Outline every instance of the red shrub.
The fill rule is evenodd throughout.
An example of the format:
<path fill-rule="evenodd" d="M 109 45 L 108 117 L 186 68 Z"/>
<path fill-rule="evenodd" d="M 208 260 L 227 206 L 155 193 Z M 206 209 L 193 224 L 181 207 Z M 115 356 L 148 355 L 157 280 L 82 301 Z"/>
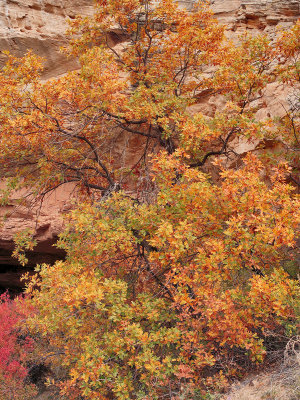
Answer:
<path fill-rule="evenodd" d="M 29 359 L 34 347 L 34 343 L 33 339 L 24 335 L 21 328 L 28 312 L 25 306 L 22 298 L 18 298 L 12 301 L 7 293 L 0 295 L 0 396 L 2 400 L 1 394 L 6 399 L 24 399 L 28 396 L 32 396 L 34 389 L 32 385 L 26 384 L 25 380 L 28 374 L 28 370 L 26 363 Z"/>

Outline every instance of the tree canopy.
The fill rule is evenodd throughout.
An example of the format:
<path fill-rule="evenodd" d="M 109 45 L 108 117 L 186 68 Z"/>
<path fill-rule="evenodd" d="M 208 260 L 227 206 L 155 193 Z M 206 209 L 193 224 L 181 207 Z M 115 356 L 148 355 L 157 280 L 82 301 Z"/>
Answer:
<path fill-rule="evenodd" d="M 243 36 L 236 45 L 225 38 L 224 27 L 218 24 L 205 2 L 196 2 L 192 13 L 180 8 L 174 0 L 104 0 L 96 0 L 94 17 L 76 19 L 70 23 L 70 46 L 65 50 L 69 55 L 79 57 L 80 69 L 46 82 L 39 79 L 43 62 L 30 52 L 20 60 L 8 54 L 8 60 L 0 75 L 0 160 L 3 166 L 1 174 L 8 184 L 2 201 L 9 197 L 9 191 L 24 186 L 34 198 L 42 199 L 60 185 L 73 182 L 80 194 L 72 212 L 66 218 L 66 228 L 57 245 L 67 252 L 67 260 L 39 267 L 27 287 L 28 301 L 35 310 L 27 320 L 28 328 L 51 354 L 51 363 L 64 366 L 65 374 L 58 383 L 62 395 L 71 399 L 161 399 L 200 398 L 210 388 L 224 388 L 228 378 L 241 374 L 247 363 L 262 361 L 268 349 L 265 340 L 268 334 L 292 335 L 297 330 L 296 321 L 299 311 L 299 284 L 288 272 L 287 266 L 294 262 L 300 215 L 298 186 L 299 118 L 295 101 L 282 120 L 259 120 L 255 117 L 257 100 L 262 97 L 267 84 L 278 80 L 296 94 L 299 77 L 299 23 L 272 41 L 265 36 Z M 269 140 L 281 142 L 284 149 L 279 153 L 259 151 L 240 156 L 234 151 L 238 140 L 262 145 Z M 223 105 L 209 115 L 191 110 L 205 96 L 222 96 Z M 137 155 L 130 161 L 128 147 L 136 145 Z"/>

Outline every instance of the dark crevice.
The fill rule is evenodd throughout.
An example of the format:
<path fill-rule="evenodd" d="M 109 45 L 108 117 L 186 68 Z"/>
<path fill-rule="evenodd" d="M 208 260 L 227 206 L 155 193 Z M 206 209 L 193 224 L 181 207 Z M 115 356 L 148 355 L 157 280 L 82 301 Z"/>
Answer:
<path fill-rule="evenodd" d="M 34 270 L 37 265 L 47 263 L 45 264 L 53 265 L 56 261 L 65 259 L 65 253 L 63 250 L 59 249 L 54 246 L 56 241 L 55 239 L 38 243 L 34 251 L 25 252 L 28 259 L 28 262 L 25 267 L 21 266 L 16 258 L 12 257 L 13 247 L 12 243 L 6 243 L 4 246 L 0 247 L 0 294 L 7 291 L 10 295 L 14 296 L 21 293 L 25 286 L 25 282 L 20 279 L 27 271 L 30 275 L 34 274 Z"/>

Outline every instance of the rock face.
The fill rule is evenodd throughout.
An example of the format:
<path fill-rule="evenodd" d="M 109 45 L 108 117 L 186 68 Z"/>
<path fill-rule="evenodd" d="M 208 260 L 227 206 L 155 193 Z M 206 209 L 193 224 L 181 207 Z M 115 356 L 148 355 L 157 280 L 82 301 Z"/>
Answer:
<path fill-rule="evenodd" d="M 0 0 L 0 50 L 9 50 L 19 56 L 23 55 L 28 49 L 32 49 L 35 53 L 45 58 L 45 65 L 44 78 L 54 77 L 77 67 L 76 60 L 68 59 L 58 50 L 66 43 L 65 36 L 65 31 L 67 27 L 67 19 L 73 19 L 77 14 L 86 15 L 91 15 L 93 11 L 93 0 Z M 258 29 L 269 33 L 275 30 L 276 25 L 288 26 L 299 17 L 300 0 L 211 0 L 211 6 L 220 21 L 228 26 L 228 30 L 239 33 L 247 29 Z M 178 0 L 179 5 L 192 9 L 194 0 Z M 0 67 L 4 60 L 4 56 L 0 54 Z"/>
<path fill-rule="evenodd" d="M 64 185 L 46 197 L 43 204 L 20 205 L 17 200 L 22 197 L 22 193 L 17 192 L 11 200 L 9 204 L 0 208 L 0 216 L 5 218 L 0 231 L 0 293 L 8 287 L 12 293 L 19 291 L 23 284 L 19 281 L 25 271 L 20 265 L 17 259 L 11 256 L 14 245 L 13 240 L 15 235 L 18 231 L 28 229 L 35 232 L 35 237 L 38 243 L 34 250 L 27 253 L 28 263 L 26 271 L 31 271 L 36 264 L 47 263 L 52 264 L 55 260 L 64 258 L 64 251 L 57 249 L 54 245 L 57 239 L 58 234 L 62 231 L 63 220 L 62 215 L 71 208 L 70 200 L 74 187 L 71 185 Z"/>
<path fill-rule="evenodd" d="M 251 29 L 255 28 L 264 31 L 271 31 L 276 24 L 288 25 L 296 20 L 299 16 L 299 9 L 300 5 L 299 0 L 218 0 L 212 0 L 211 2 L 213 10 L 220 21 L 229 25 L 230 28 L 234 30 L 238 29 L 240 30 Z"/>
<path fill-rule="evenodd" d="M 58 49 L 66 43 L 65 34 L 68 18 L 73 19 L 77 14 L 90 15 L 93 11 L 93 0 L 0 0 L 0 50 L 9 50 L 20 57 L 30 48 L 37 54 L 45 58 L 45 65 L 44 78 L 54 77 L 76 68 L 77 64 L 75 60 L 66 58 Z M 211 6 L 219 20 L 228 26 L 229 30 L 239 32 L 246 29 L 257 29 L 271 32 L 277 24 L 289 25 L 299 17 L 300 0 L 211 0 Z M 177 0 L 182 7 L 191 8 L 195 0 Z M 4 60 L 4 56 L 0 54 L 0 67 Z"/>
<path fill-rule="evenodd" d="M 74 18 L 76 14 L 89 15 L 93 13 L 93 0 L 0 0 L 0 51 L 8 50 L 21 57 L 29 48 L 45 59 L 45 67 L 43 78 L 48 79 L 77 68 L 76 60 L 66 58 L 58 49 L 66 43 L 65 34 L 68 18 Z M 35 230 L 39 244 L 35 252 L 30 255 L 30 261 L 32 265 L 38 262 L 51 262 L 55 258 L 59 258 L 64 255 L 52 246 L 58 233 L 62 229 L 61 214 L 66 210 L 72 187 L 66 187 L 47 198 L 41 209 L 37 208 L 31 212 L 19 208 L 13 200 L 12 204 L 0 210 L 1 215 L 7 213 L 8 218 L 0 231 L 0 290 L 1 288 L 1 265 L 3 272 L 3 280 L 8 280 L 6 265 L 17 265 L 16 261 L 11 259 L 11 255 L 14 234 L 24 228 L 30 228 Z M 211 0 L 211 6 L 220 22 L 227 25 L 227 35 L 235 36 L 246 30 L 262 31 L 272 35 L 276 30 L 279 24 L 284 27 L 292 25 L 299 16 L 300 0 Z M 286 101 L 286 93 L 281 93 L 279 87 L 270 87 L 267 91 L 271 96 L 266 97 L 259 111 L 261 117 L 268 115 L 279 115 L 283 110 L 280 105 L 281 100 Z M 199 105 L 198 110 L 205 112 L 208 108 L 217 106 L 215 99 Z M 193 0 L 177 0 L 181 6 L 192 9 Z M 0 68 L 5 58 L 0 52 Z M 246 151 L 242 144 L 238 152 Z M 276 100 L 273 93 L 277 95 Z"/>
<path fill-rule="evenodd" d="M 45 66 L 44 77 L 49 78 L 63 73 L 68 70 L 76 68 L 77 64 L 74 60 L 69 60 L 59 52 L 59 48 L 65 44 L 65 31 L 67 27 L 67 18 L 74 18 L 78 13 L 87 15 L 93 12 L 93 1 L 89 0 L 0 0 L 0 50 L 7 49 L 19 56 L 23 55 L 30 48 L 37 54 L 45 58 Z M 0 57 L 0 64 L 3 63 L 4 57 Z"/>

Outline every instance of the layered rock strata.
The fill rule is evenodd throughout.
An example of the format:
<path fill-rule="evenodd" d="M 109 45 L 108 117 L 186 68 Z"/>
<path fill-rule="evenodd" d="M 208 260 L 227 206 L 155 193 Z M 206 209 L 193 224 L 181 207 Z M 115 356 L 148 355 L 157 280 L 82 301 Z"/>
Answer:
<path fill-rule="evenodd" d="M 6 49 L 19 56 L 23 55 L 28 49 L 32 49 L 34 53 L 38 54 L 45 59 L 45 65 L 44 78 L 48 78 L 59 75 L 67 71 L 76 68 L 77 64 L 75 60 L 66 58 L 60 51 L 60 47 L 66 44 L 65 33 L 67 26 L 67 18 L 72 19 L 78 14 L 88 15 L 93 12 L 93 1 L 89 0 L 1 0 L 0 5 L 0 50 Z M 5 57 L 0 55 L 0 65 L 4 62 Z"/>
<path fill-rule="evenodd" d="M 44 74 L 45 78 L 56 76 L 77 67 L 76 60 L 68 59 L 58 50 L 66 43 L 65 32 L 67 25 L 67 19 L 72 19 L 78 14 L 90 16 L 93 12 L 93 0 L 0 0 L 0 50 L 7 49 L 20 56 L 30 49 L 45 58 L 45 69 Z M 275 30 L 276 25 L 287 26 L 294 22 L 299 16 L 299 10 L 300 4 L 299 0 L 211 0 L 211 6 L 221 23 L 226 24 L 231 31 L 243 31 L 247 29 L 257 29 L 264 31 L 271 32 Z M 191 8 L 195 0 L 177 0 L 182 7 Z M 0 65 L 4 63 L 5 57 L 0 55 Z"/>

